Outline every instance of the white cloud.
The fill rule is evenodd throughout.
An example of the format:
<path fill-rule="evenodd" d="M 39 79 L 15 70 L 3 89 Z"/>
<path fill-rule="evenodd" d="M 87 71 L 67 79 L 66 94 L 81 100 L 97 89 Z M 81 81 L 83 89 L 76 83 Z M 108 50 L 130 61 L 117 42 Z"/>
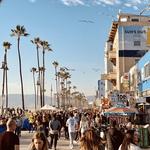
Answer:
<path fill-rule="evenodd" d="M 132 4 L 130 3 L 125 3 L 124 6 L 128 7 L 132 7 Z"/>
<path fill-rule="evenodd" d="M 35 0 L 29 0 L 29 2 L 33 3 L 37 1 Z"/>
<path fill-rule="evenodd" d="M 120 4 L 122 2 L 119 0 L 95 0 L 94 2 L 99 5 L 103 4 L 110 5 Z"/>
<path fill-rule="evenodd" d="M 134 11 L 135 10 L 136 10 L 140 9 L 136 6 L 133 6 Z"/>
<path fill-rule="evenodd" d="M 74 6 L 79 5 L 84 5 L 84 4 L 83 0 L 61 0 L 65 5 L 69 6 L 72 5 L 76 5 Z"/>

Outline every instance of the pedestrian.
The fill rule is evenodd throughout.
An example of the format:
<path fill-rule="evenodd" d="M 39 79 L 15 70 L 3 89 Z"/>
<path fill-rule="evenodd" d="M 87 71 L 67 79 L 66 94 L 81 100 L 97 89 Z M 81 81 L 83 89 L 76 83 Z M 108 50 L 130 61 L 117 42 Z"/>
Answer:
<path fill-rule="evenodd" d="M 115 120 L 111 122 L 111 125 L 106 134 L 106 144 L 107 150 L 118 150 L 119 147 L 123 140 L 124 136 L 120 130 L 118 129 L 116 120 Z"/>
<path fill-rule="evenodd" d="M 102 142 L 102 139 L 97 135 L 93 129 L 90 129 L 86 130 L 83 136 L 82 138 L 81 136 L 80 145 L 80 150 L 104 150 L 105 148 L 105 147 Z"/>
<path fill-rule="evenodd" d="M 75 138 L 76 130 L 78 126 L 78 124 L 74 118 L 73 119 L 74 116 L 72 112 L 70 112 L 70 117 L 67 119 L 66 126 L 68 126 L 68 130 L 70 143 L 70 149 L 73 149 L 73 142 Z"/>
<path fill-rule="evenodd" d="M 51 137 L 50 142 L 50 150 L 54 144 L 54 150 L 56 150 L 57 143 L 58 139 L 59 132 L 61 127 L 61 124 L 56 115 L 57 114 L 53 114 L 52 120 L 49 122 L 50 134 L 50 139 Z"/>
<path fill-rule="evenodd" d="M 14 133 L 16 129 L 16 124 L 15 120 L 10 118 L 10 120 L 9 118 L 6 124 L 7 128 L 6 132 L 5 132 L 1 135 L 0 142 L 0 150 L 19 150 L 20 140 L 19 142 L 19 137 Z"/>
<path fill-rule="evenodd" d="M 141 150 L 139 146 L 138 147 L 139 141 L 139 136 L 137 132 L 138 131 L 132 130 L 128 130 L 126 133 L 122 143 L 119 148 L 118 150 Z"/>
<path fill-rule="evenodd" d="M 48 150 L 48 141 L 44 133 L 39 131 L 38 131 L 34 133 L 31 144 L 29 146 L 28 150 Z"/>
<path fill-rule="evenodd" d="M 0 121 L 0 134 L 4 133 L 7 129 L 6 124 L 6 118 L 1 118 Z"/>
<path fill-rule="evenodd" d="M 80 127 L 81 137 L 83 137 L 84 133 L 89 127 L 89 123 L 85 115 L 82 115 L 80 123 L 80 126 L 79 129 Z"/>

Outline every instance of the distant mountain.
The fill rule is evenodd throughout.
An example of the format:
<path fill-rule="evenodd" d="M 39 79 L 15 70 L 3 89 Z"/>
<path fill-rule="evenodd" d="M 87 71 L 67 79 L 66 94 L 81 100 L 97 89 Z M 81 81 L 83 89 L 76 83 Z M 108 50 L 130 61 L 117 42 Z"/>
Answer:
<path fill-rule="evenodd" d="M 22 99 L 21 94 L 9 94 L 8 98 L 9 96 L 9 100 L 8 104 L 9 102 L 9 107 L 14 107 L 14 108 L 18 107 L 22 108 Z M 24 97 L 25 101 L 25 108 L 29 109 L 33 109 L 34 107 L 35 98 L 33 94 L 29 95 L 25 95 Z M 51 104 L 51 99 L 50 97 L 46 96 L 45 97 L 45 104 Z M 39 105 L 40 103 L 40 98 L 39 100 Z M 54 103 L 55 102 L 52 103 L 53 105 Z"/>
<path fill-rule="evenodd" d="M 21 94 L 9 94 L 9 103 L 8 101 L 9 107 L 13 107 L 15 108 L 19 107 L 22 108 L 22 99 Z M 34 103 L 35 99 L 34 94 L 28 94 L 30 95 L 26 95 L 24 96 L 25 100 L 25 108 L 28 109 L 34 109 Z M 51 106 L 51 98 L 49 96 L 45 96 L 45 104 L 50 104 Z M 88 102 L 93 102 L 95 100 L 95 96 L 87 96 Z M 52 105 L 56 104 L 55 100 L 53 98 Z M 40 97 L 39 99 L 39 107 L 40 105 Z"/>

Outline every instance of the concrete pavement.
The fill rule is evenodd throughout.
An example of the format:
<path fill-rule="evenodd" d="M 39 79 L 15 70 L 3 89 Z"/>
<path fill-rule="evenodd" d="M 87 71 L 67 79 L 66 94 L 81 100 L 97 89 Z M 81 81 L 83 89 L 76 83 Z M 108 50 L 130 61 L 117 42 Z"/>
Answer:
<path fill-rule="evenodd" d="M 22 136 L 20 138 L 20 148 L 21 146 L 20 150 L 27 150 L 28 147 L 31 142 L 31 141 L 33 134 L 34 133 L 30 133 L 27 131 L 22 131 L 22 135 L 21 133 Z M 64 139 L 64 137 L 62 137 L 58 140 L 57 149 L 58 150 L 70 150 L 69 145 L 69 140 Z M 76 142 L 73 149 L 74 150 L 79 150 L 79 146 Z"/>
<path fill-rule="evenodd" d="M 28 147 L 31 142 L 31 141 L 33 134 L 34 133 L 30 133 L 27 131 L 22 131 L 22 136 L 20 138 L 20 148 L 21 146 L 20 150 L 27 150 Z M 58 141 L 57 150 L 70 150 L 69 145 L 69 140 L 64 139 L 64 137 L 61 137 Z M 79 150 L 79 144 L 76 143 L 74 146 L 73 150 Z M 146 149 L 143 148 L 142 150 L 150 150 L 150 148 L 144 148 Z"/>

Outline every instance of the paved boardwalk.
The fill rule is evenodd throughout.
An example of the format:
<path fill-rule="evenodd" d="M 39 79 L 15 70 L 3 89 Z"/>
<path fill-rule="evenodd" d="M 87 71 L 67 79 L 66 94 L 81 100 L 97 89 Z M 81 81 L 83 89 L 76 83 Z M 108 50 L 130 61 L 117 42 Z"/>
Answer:
<path fill-rule="evenodd" d="M 28 133 L 28 131 L 22 131 L 22 135 L 20 139 L 21 147 L 21 149 L 19 150 L 29 150 L 27 149 L 29 144 L 30 144 L 33 134 L 34 133 Z M 70 149 L 69 146 L 69 140 L 67 140 L 62 137 L 58 140 L 57 150 L 69 150 Z M 79 150 L 79 145 L 77 144 L 76 143 L 73 149 L 74 150 Z M 150 148 L 145 148 L 147 149 L 141 149 L 144 150 L 150 150 Z"/>
<path fill-rule="evenodd" d="M 28 133 L 28 131 L 22 131 L 22 135 L 20 139 L 21 149 L 19 150 L 27 150 L 29 144 L 30 144 L 33 134 L 34 133 Z M 70 149 L 69 146 L 69 140 L 67 140 L 62 137 L 58 140 L 57 150 L 69 150 Z M 79 150 L 79 148 L 78 144 L 75 144 L 74 148 L 72 149 L 75 150 Z"/>

